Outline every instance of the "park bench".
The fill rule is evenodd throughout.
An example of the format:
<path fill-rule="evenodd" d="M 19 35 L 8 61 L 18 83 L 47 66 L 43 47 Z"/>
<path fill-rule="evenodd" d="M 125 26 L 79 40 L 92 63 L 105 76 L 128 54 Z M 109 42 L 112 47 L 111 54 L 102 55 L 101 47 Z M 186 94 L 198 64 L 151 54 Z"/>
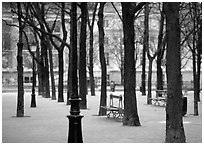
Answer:
<path fill-rule="evenodd" d="M 156 97 L 154 98 L 150 98 L 153 102 L 154 100 L 154 105 L 162 106 L 166 106 L 167 92 L 167 90 L 156 90 Z M 187 94 L 187 92 L 185 89 L 183 92 L 182 90 L 183 100 L 184 102 L 185 100 L 185 98 Z M 183 109 L 186 110 L 188 109 Z"/>
<path fill-rule="evenodd" d="M 163 106 L 167 105 L 166 104 L 167 92 L 167 90 L 156 90 L 156 94 L 155 98 L 150 98 L 154 103 L 154 105 Z"/>
<path fill-rule="evenodd" d="M 107 113 L 107 116 L 109 119 L 112 113 L 113 118 L 122 118 L 123 116 L 124 111 L 123 106 L 122 99 L 122 95 L 116 95 L 110 94 L 109 105 L 110 106 L 101 106 L 101 108 L 106 109 Z"/>

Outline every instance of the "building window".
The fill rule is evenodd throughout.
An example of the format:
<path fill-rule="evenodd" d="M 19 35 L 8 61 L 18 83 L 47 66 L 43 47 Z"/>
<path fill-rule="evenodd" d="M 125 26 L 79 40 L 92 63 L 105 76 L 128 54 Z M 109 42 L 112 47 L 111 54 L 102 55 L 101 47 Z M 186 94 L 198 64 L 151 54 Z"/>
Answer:
<path fill-rule="evenodd" d="M 25 81 L 24 79 L 25 83 L 29 83 L 29 77 L 25 77 L 25 79 L 24 77 Z"/>

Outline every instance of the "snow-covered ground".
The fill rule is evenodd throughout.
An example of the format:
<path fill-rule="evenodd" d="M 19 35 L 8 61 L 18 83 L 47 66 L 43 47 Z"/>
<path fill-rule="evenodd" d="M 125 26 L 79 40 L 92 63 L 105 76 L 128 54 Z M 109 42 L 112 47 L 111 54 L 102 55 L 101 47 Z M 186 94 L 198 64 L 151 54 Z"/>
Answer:
<path fill-rule="evenodd" d="M 30 103 L 31 93 L 27 92 L 25 94 L 25 117 L 19 118 L 16 117 L 16 105 L 17 93 L 2 93 L 2 142 L 5 143 L 66 143 L 68 134 L 68 118 L 65 116 L 69 115 L 70 107 L 66 105 L 66 92 L 64 95 L 65 99 L 65 103 L 59 103 L 55 100 L 52 100 L 48 98 L 42 98 L 41 96 L 37 96 L 37 108 L 30 108 Z M 96 91 L 96 96 L 87 96 L 88 109 L 84 110 L 81 110 L 81 114 L 85 116 L 82 119 L 82 134 L 84 143 L 163 143 L 165 139 L 165 108 L 151 105 L 146 105 L 146 96 L 141 96 L 141 92 L 137 92 L 137 103 L 141 126 L 139 127 L 133 127 L 123 126 L 121 121 L 112 118 L 108 118 L 105 116 L 101 117 L 97 116 L 99 109 L 100 92 Z M 188 95 L 188 110 L 187 115 L 184 119 L 184 126 L 187 142 L 202 143 L 202 100 L 199 104 L 199 116 L 193 116 L 193 94 L 191 91 Z M 122 94 L 122 91 L 118 91 L 114 94 Z M 108 92 L 109 97 L 110 92 Z"/>

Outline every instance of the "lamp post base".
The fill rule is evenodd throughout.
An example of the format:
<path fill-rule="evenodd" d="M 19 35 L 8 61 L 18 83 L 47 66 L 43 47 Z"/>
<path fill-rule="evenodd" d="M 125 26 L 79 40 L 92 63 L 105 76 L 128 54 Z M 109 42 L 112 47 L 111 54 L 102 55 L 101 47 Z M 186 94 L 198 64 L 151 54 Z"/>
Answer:
<path fill-rule="evenodd" d="M 68 143 L 83 143 L 82 133 L 81 120 L 83 117 L 84 116 L 80 115 L 80 111 L 79 104 L 81 100 L 80 98 L 71 98 L 69 101 L 71 102 L 71 106 L 70 115 L 67 116 L 69 120 L 69 126 L 68 139 Z"/>
<path fill-rule="evenodd" d="M 81 124 L 81 120 L 83 116 L 79 115 L 69 115 L 67 116 L 69 120 L 69 128 L 68 139 L 68 143 L 83 143 L 82 133 Z"/>
<path fill-rule="evenodd" d="M 31 106 L 29 107 L 34 107 L 32 108 L 36 107 L 36 105 L 35 94 L 31 94 Z"/>

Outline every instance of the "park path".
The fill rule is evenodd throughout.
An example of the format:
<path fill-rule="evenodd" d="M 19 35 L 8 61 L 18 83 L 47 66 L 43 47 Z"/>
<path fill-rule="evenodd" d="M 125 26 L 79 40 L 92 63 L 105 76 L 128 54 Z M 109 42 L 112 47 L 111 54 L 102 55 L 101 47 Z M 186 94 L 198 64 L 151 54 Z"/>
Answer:
<path fill-rule="evenodd" d="M 47 98 L 42 98 L 41 96 L 37 96 L 37 108 L 30 108 L 30 97 L 31 93 L 27 92 L 25 94 L 25 116 L 28 117 L 19 118 L 15 117 L 16 109 L 16 103 L 17 93 L 2 93 L 2 142 L 5 143 L 67 143 L 68 125 L 68 120 L 66 116 L 69 115 L 70 106 L 67 106 L 66 103 L 59 103 L 55 100 L 51 100 Z M 151 105 L 146 105 L 146 97 L 140 95 L 140 92 L 137 92 L 137 101 L 139 113 L 140 121 L 142 126 L 138 127 L 131 127 L 123 126 L 122 122 L 105 116 L 101 117 L 97 116 L 99 103 L 100 92 L 96 91 L 96 96 L 87 95 L 88 109 L 84 110 L 81 110 L 81 112 L 84 116 L 82 120 L 82 127 L 83 141 L 86 143 L 163 143 L 165 139 L 165 108 Z M 184 119 L 184 125 L 187 141 L 193 143 L 202 143 L 202 100 L 199 104 L 199 116 L 193 116 L 193 94 L 191 91 L 188 95 L 188 110 L 187 115 Z M 122 94 L 122 91 L 116 91 L 115 94 Z M 110 93 L 108 91 L 108 96 Z"/>

